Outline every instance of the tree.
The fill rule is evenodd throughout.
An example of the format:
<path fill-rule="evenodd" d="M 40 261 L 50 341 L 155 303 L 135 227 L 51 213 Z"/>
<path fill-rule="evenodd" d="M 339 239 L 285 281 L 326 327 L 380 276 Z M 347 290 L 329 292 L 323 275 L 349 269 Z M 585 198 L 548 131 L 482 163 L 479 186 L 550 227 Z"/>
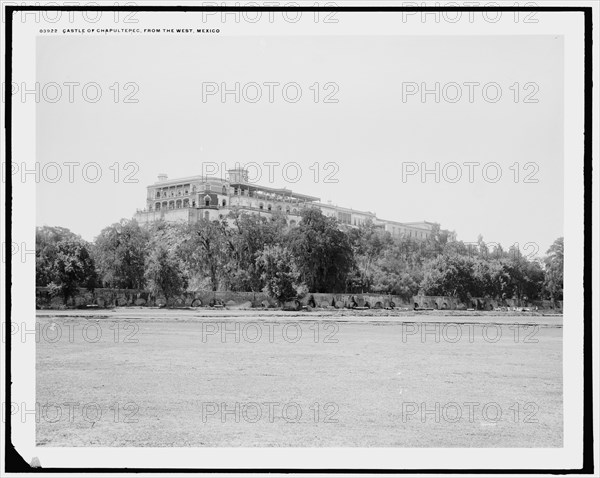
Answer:
<path fill-rule="evenodd" d="M 48 271 L 48 277 L 52 279 L 48 286 L 52 295 L 58 295 L 62 296 L 64 304 L 66 305 L 70 297 L 74 296 L 79 287 L 93 288 L 96 276 L 94 263 L 89 251 L 88 246 L 83 240 L 68 238 L 62 240 L 57 243 L 54 257 L 50 268 Z"/>
<path fill-rule="evenodd" d="M 373 292 L 391 294 L 399 296 L 405 300 L 409 301 L 412 297 L 418 293 L 421 279 L 412 273 L 408 272 L 389 270 L 385 270 L 383 267 L 375 274 L 374 279 Z"/>
<path fill-rule="evenodd" d="M 265 247 L 261 254 L 256 259 L 257 264 L 262 271 L 262 278 L 265 284 L 263 291 L 280 303 L 306 293 L 307 289 L 300 281 L 300 273 L 289 250 L 279 245 Z"/>
<path fill-rule="evenodd" d="M 36 228 L 36 286 L 41 287 L 47 286 L 53 280 L 55 263 L 57 252 L 57 244 L 62 241 L 67 239 L 76 240 L 83 240 L 67 228 L 45 226 Z"/>
<path fill-rule="evenodd" d="M 148 231 L 141 228 L 135 220 L 123 220 L 102 230 L 96 239 L 93 252 L 102 282 L 107 286 L 113 288 L 140 289 L 144 288 L 144 269 L 149 239 Z"/>
<path fill-rule="evenodd" d="M 347 235 L 339 229 L 337 221 L 333 218 L 324 216 L 320 210 L 315 208 L 307 208 L 301 212 L 302 218 L 298 226 L 292 229 L 289 234 L 289 246 L 300 272 L 302 281 L 306 284 L 311 292 L 340 292 L 346 289 L 348 276 L 353 264 L 353 252 Z"/>
<path fill-rule="evenodd" d="M 503 268 L 506 276 L 508 278 L 505 291 L 506 297 L 531 300 L 539 298 L 542 291 L 544 279 L 544 273 L 539 263 L 535 259 L 530 260 L 521 253 L 517 244 L 509 248 L 507 252 L 502 252 L 499 261 Z"/>
<path fill-rule="evenodd" d="M 371 292 L 373 286 L 374 276 L 382 271 L 377 269 L 376 261 L 392 243 L 392 239 L 390 233 L 376 227 L 369 219 L 367 222 L 356 229 L 351 229 L 348 233 L 349 239 L 352 249 L 353 259 L 353 263 L 356 269 L 355 277 L 353 280 L 354 285 L 353 290 L 359 288 L 361 292 Z"/>
<path fill-rule="evenodd" d="M 178 247 L 180 257 L 185 267 L 189 277 L 193 277 L 196 281 L 201 278 L 207 278 L 210 290 L 217 291 L 221 282 L 226 282 L 229 270 L 229 265 L 231 257 L 231 246 L 228 240 L 229 233 L 226 221 L 211 221 L 202 219 L 196 223 L 183 226 L 182 231 L 183 239 Z"/>
<path fill-rule="evenodd" d="M 472 258 L 456 254 L 447 256 L 443 255 L 426 262 L 424 268 L 424 276 L 421 286 L 426 295 L 432 295 L 456 297 L 465 302 L 471 297 L 474 290 L 474 283 L 473 274 L 474 262 Z"/>
<path fill-rule="evenodd" d="M 540 263 L 535 260 L 527 260 L 523 267 L 523 281 L 521 285 L 522 298 L 529 300 L 536 300 L 542 297 L 545 277 L 544 271 Z"/>
<path fill-rule="evenodd" d="M 174 253 L 168 250 L 166 246 L 160 243 L 155 245 L 151 251 L 147 259 L 145 276 L 151 293 L 155 296 L 163 295 L 168 304 L 170 299 L 184 292 L 187 286 L 187 282 L 185 277 L 181 270 L 179 262 Z"/>
<path fill-rule="evenodd" d="M 251 291 L 260 291 L 265 287 L 261 263 L 255 260 L 262 254 L 265 247 L 284 243 L 287 226 L 283 217 L 276 214 L 270 220 L 263 216 L 243 213 L 239 214 L 230 213 L 230 218 L 233 223 L 228 235 L 228 243 L 230 251 L 229 263 L 228 284 L 232 290 Z"/>
<path fill-rule="evenodd" d="M 545 268 L 545 273 L 544 288 L 551 300 L 563 300 L 563 294 L 564 260 L 564 238 L 560 237 L 554 241 L 546 253 L 547 255 L 544 260 Z"/>
<path fill-rule="evenodd" d="M 433 223 L 430 233 L 427 238 L 424 242 L 423 253 L 426 258 L 430 259 L 438 256 L 443 253 L 444 249 L 449 242 L 449 234 L 447 231 L 443 231 L 438 223 Z"/>
<path fill-rule="evenodd" d="M 423 256 L 423 244 L 406 237 L 400 237 L 392 240 L 382 251 L 375 261 L 373 268 L 373 279 L 371 290 L 375 292 L 397 295 L 409 301 L 413 296 L 417 294 L 423 277 L 421 263 Z"/>

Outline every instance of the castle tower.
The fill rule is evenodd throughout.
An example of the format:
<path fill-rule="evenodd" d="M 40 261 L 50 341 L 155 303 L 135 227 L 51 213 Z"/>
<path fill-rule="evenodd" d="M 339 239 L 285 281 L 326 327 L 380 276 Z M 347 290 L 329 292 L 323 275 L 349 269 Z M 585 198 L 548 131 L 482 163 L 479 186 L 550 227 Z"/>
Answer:
<path fill-rule="evenodd" d="M 230 183 L 234 184 L 235 183 L 248 183 L 248 170 L 240 166 L 236 167 L 227 171 L 228 175 L 228 179 Z"/>

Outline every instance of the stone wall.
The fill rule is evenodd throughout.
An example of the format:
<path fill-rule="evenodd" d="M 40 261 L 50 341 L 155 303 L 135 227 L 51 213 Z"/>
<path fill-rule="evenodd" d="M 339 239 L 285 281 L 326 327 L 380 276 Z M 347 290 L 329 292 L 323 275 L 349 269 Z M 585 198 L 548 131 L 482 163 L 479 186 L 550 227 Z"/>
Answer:
<path fill-rule="evenodd" d="M 415 296 L 413 299 L 415 308 L 427 308 L 443 310 L 464 310 L 468 309 L 493 311 L 494 310 L 505 308 L 513 309 L 518 308 L 536 308 L 546 310 L 562 310 L 563 305 L 562 301 L 554 302 L 547 300 L 532 301 L 513 299 L 471 298 L 469 303 L 464 303 L 456 298 L 440 296 Z"/>
<path fill-rule="evenodd" d="M 314 294 L 308 294 L 299 301 L 303 305 L 326 308 L 324 307 L 347 308 L 364 307 L 369 308 L 410 307 L 410 303 L 405 301 L 398 296 L 369 294 L 326 294 L 316 293 Z"/>
<path fill-rule="evenodd" d="M 308 294 L 300 300 L 286 303 L 283 309 L 298 309 L 304 306 L 324 308 L 419 308 L 446 310 L 494 310 L 504 307 L 536 307 L 547 310 L 554 309 L 562 310 L 562 302 L 538 301 L 499 300 L 478 298 L 472 299 L 470 304 L 464 304 L 455 298 L 436 296 L 415 296 L 409 303 L 397 296 L 372 294 L 315 294 Z M 187 292 L 171 300 L 168 306 L 181 307 L 224 306 L 230 308 L 274 308 L 279 305 L 263 292 L 200 291 L 196 292 Z M 167 304 L 163 297 L 154 297 L 147 291 L 142 290 L 98 288 L 92 291 L 80 289 L 78 294 L 68 301 L 67 307 L 84 308 L 93 307 L 106 308 L 118 306 L 163 306 Z M 61 297 L 51 297 L 49 290 L 39 286 L 36 290 L 36 309 L 57 309 L 65 307 Z"/>
<path fill-rule="evenodd" d="M 102 308 L 120 306 L 161 306 L 166 305 L 165 297 L 154 297 L 147 291 L 142 290 L 97 288 L 92 291 L 84 289 L 79 289 L 79 293 L 68 301 L 67 307 L 81 307 L 96 306 Z M 220 292 L 200 291 L 198 292 L 187 292 L 171 300 L 169 305 L 177 307 L 191 307 L 208 306 L 218 304 L 232 306 L 263 307 L 263 302 L 272 303 L 265 293 L 241 292 L 232 292 L 226 291 Z M 62 297 L 51 297 L 48 289 L 44 287 L 36 287 L 36 305 L 37 309 L 52 308 L 64 308 Z"/>

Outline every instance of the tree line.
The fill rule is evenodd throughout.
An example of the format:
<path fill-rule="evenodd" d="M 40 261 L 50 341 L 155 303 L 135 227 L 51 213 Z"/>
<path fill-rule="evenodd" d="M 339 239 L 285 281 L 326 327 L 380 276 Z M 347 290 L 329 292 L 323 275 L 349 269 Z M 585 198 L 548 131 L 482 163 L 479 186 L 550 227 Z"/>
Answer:
<path fill-rule="evenodd" d="M 516 246 L 504 251 L 500 245 L 489 247 L 480 236 L 476 245 L 449 240 L 448 233 L 434 225 L 429 238 L 421 240 L 404 236 L 396 238 L 369 222 L 357 228 L 342 227 L 335 218 L 324 216 L 317 208 L 306 208 L 297 226 L 289 227 L 284 216 L 277 213 L 268 218 L 259 215 L 231 213 L 229 220 L 212 221 L 202 220 L 192 224 L 173 224 L 158 222 L 143 228 L 134 220 L 124 220 L 103 229 L 91 244 L 66 228 L 44 226 L 36 229 L 36 285 L 50 288 L 51 294 L 62 297 L 65 302 L 81 287 L 92 289 L 98 287 L 148 290 L 156 296 L 164 296 L 167 301 L 187 290 L 221 290 L 265 292 L 280 302 L 312 292 L 333 293 L 373 293 L 397 295 L 406 300 L 417 294 L 447 296 L 466 301 L 472 297 L 503 299 L 562 300 L 564 243 L 562 237 L 555 241 L 543 257 L 525 257 Z"/>

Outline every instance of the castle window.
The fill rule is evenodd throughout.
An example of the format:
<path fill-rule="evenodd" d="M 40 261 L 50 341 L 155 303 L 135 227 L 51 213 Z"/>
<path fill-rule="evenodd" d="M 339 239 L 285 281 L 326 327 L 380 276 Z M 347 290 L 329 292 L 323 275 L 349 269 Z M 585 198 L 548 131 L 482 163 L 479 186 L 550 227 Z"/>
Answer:
<path fill-rule="evenodd" d="M 159 202 L 158 201 L 155 205 L 155 210 L 160 210 L 160 206 L 161 206 Z"/>
<path fill-rule="evenodd" d="M 223 199 L 222 202 L 222 207 L 226 207 L 226 203 L 227 204 L 225 199 Z"/>
<path fill-rule="evenodd" d="M 183 200 L 183 206 L 184 208 L 188 208 L 189 206 L 189 198 L 188 200 L 187 198 Z"/>
<path fill-rule="evenodd" d="M 154 197 L 159 198 L 160 198 L 160 191 L 157 190 L 156 192 L 156 196 Z"/>
<path fill-rule="evenodd" d="M 264 206 L 262 202 L 260 203 L 259 204 L 259 209 L 262 210 L 264 209 Z"/>
<path fill-rule="evenodd" d="M 272 209 L 272 205 L 270 204 L 269 203 L 267 207 L 268 211 L 271 211 Z"/>
<path fill-rule="evenodd" d="M 182 204 L 182 201 L 181 200 L 177 200 L 176 203 L 176 207 L 177 209 L 181 208 Z"/>
<path fill-rule="evenodd" d="M 222 188 L 222 193 L 223 195 L 227 195 L 227 187 L 224 185 Z"/>
<path fill-rule="evenodd" d="M 209 195 L 206 195 L 204 198 L 204 202 L 205 206 L 210 206 L 210 203 L 211 199 Z"/>

